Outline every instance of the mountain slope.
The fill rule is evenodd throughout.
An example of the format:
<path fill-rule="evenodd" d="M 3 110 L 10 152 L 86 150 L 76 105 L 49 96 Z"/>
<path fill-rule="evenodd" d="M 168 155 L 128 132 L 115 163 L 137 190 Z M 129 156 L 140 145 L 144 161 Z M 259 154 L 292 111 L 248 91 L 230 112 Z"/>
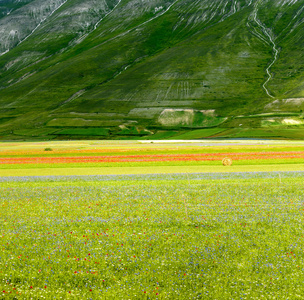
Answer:
<path fill-rule="evenodd" d="M 154 128 L 201 128 L 218 126 L 227 127 L 247 126 L 261 127 L 272 122 L 268 117 L 256 118 L 262 113 L 275 113 L 275 124 L 283 125 L 280 114 L 286 112 L 298 113 L 296 125 L 301 124 L 301 111 L 304 106 L 304 62 L 302 49 L 304 32 L 304 1 L 286 0 L 253 1 L 249 0 L 155 0 L 151 1 L 125 0 L 82 1 L 78 0 L 56 0 L 49 2 L 35 0 L 19 3 L 19 7 L 0 19 L 0 48 L 3 54 L 0 58 L 0 131 L 7 132 L 28 128 L 29 132 L 34 128 L 46 128 L 60 134 L 59 128 L 87 127 L 100 127 L 109 129 L 114 135 L 124 132 L 129 134 L 146 133 Z M 7 7 L 12 6 L 14 1 L 7 1 Z M 12 29 L 21 33 L 13 35 Z"/>

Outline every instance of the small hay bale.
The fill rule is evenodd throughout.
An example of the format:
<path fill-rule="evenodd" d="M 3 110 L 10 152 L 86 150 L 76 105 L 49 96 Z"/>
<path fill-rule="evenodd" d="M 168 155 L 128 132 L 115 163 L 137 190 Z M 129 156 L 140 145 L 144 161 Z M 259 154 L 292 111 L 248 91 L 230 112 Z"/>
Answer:
<path fill-rule="evenodd" d="M 230 158 L 225 157 L 224 159 L 223 157 L 222 164 L 223 162 L 223 166 L 231 166 L 232 164 L 232 159 Z"/>

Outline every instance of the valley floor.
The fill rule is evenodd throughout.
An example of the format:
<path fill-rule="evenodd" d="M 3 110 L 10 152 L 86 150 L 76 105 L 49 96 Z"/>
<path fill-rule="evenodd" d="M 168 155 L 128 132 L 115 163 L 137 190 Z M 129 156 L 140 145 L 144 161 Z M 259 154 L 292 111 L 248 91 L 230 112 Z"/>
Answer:
<path fill-rule="evenodd" d="M 248 172 L 271 171 L 297 171 L 304 170 L 304 141 L 263 140 L 237 139 L 233 140 L 174 140 L 166 141 L 162 140 L 148 141 L 67 141 L 45 142 L 0 142 L 0 176 L 8 176 L 89 175 L 142 174 L 221 172 Z M 222 160 L 225 156 L 231 158 L 233 162 L 232 166 L 222 166 Z"/>
<path fill-rule="evenodd" d="M 303 281 L 304 264 L 303 245 L 303 214 L 304 142 L 257 140 L 215 140 L 209 141 L 149 141 L 84 141 L 9 143 L 0 143 L 0 293 L 8 299 L 223 299 L 301 299 L 304 294 Z M 232 166 L 222 166 L 222 157 L 230 157 L 233 161 Z"/>
<path fill-rule="evenodd" d="M 0 287 L 3 298 L 14 299 L 192 299 L 300 299 L 304 293 L 303 282 L 304 259 L 303 250 L 303 193 L 301 188 L 304 172 L 246 172 L 242 173 L 220 173 L 93 176 L 68 176 L 0 177 L 0 219 L 1 229 Z"/>

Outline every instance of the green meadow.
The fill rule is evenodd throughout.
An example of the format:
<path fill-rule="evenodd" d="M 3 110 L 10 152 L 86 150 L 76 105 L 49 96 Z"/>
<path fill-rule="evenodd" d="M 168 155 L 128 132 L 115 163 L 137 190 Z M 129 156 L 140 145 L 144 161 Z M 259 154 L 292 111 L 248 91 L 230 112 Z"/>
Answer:
<path fill-rule="evenodd" d="M 220 161 L 129 162 L 110 163 L 0 164 L 0 298 L 7 299 L 300 299 L 304 296 L 303 273 L 304 269 L 303 238 L 303 191 L 304 164 L 301 158 L 291 159 L 280 159 L 234 161 L 232 166 L 224 167 Z M 227 141 L 186 143 L 182 141 L 145 143 L 132 141 L 74 141 L 41 143 L 0 143 L 0 160 L 12 158 L 38 158 L 101 155 L 113 155 L 167 154 L 223 153 L 234 154 L 243 152 L 274 153 L 303 151 L 303 142 L 273 141 Z"/>
<path fill-rule="evenodd" d="M 304 265 L 303 242 L 303 193 L 299 187 L 303 182 L 303 172 L 243 172 L 239 173 L 197 173 L 187 174 L 90 176 L 1 177 L 0 216 L 1 227 L 0 276 L 1 293 L 4 299 L 301 299 L 304 293 L 303 276 Z"/>

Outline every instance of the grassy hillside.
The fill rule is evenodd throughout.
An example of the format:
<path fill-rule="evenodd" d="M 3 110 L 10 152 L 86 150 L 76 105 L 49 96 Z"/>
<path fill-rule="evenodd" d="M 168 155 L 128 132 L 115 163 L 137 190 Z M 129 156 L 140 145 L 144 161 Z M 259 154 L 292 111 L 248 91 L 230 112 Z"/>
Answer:
<path fill-rule="evenodd" d="M 265 137 L 265 131 L 270 132 L 273 137 L 282 137 L 281 130 L 290 131 L 293 138 L 302 138 L 302 105 L 304 109 L 303 63 L 304 1 L 219 1 L 161 0 L 144 2 L 137 0 L 88 1 L 72 0 L 67 2 L 54 1 L 58 4 L 40 24 L 11 49 L 6 49 L 0 57 L 0 134 L 4 138 L 22 138 L 20 130 L 35 138 L 78 138 L 90 136 L 105 138 L 147 136 L 153 138 L 153 134 L 168 136 L 167 132 L 183 133 L 198 129 L 217 128 L 219 133 L 235 127 L 238 136 L 247 136 L 255 128 L 255 132 L 262 132 L 261 137 Z M 15 21 L 19 12 L 30 11 L 29 5 L 40 7 L 37 0 L 13 11 Z M 1 29 L 7 31 L 3 22 Z M 37 129 L 44 134 L 37 135 Z M 300 134 L 294 136 L 296 129 Z"/>

